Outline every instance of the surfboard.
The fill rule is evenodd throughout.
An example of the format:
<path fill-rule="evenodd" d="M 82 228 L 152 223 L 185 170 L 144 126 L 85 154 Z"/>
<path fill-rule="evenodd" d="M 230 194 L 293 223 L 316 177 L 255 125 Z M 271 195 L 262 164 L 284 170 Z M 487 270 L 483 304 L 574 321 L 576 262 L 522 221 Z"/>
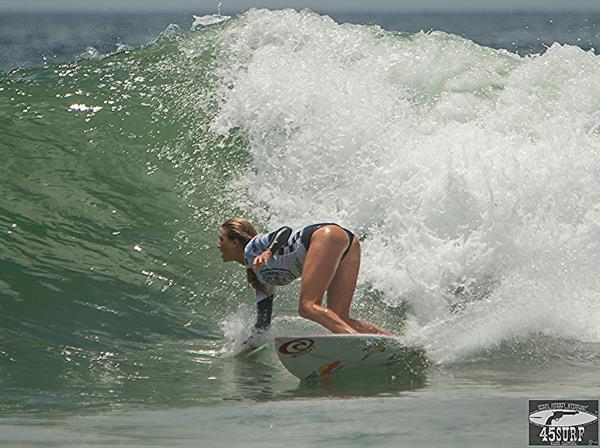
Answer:
<path fill-rule="evenodd" d="M 290 337 L 275 337 L 275 343 L 276 351 L 280 361 L 289 372 L 301 380 L 308 380 L 360 370 L 373 370 L 389 368 L 395 366 L 405 367 L 411 373 L 417 373 L 428 363 L 423 348 L 404 345 L 397 337 L 365 334 L 328 334 L 326 335 L 317 335 Z"/>

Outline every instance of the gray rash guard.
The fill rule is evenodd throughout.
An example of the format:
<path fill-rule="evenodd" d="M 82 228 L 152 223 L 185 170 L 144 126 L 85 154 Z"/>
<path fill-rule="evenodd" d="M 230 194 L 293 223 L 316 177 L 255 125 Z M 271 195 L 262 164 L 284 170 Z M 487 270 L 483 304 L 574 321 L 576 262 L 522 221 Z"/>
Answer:
<path fill-rule="evenodd" d="M 246 269 L 250 271 L 262 285 L 264 291 L 256 291 L 257 321 L 255 325 L 256 329 L 265 329 L 269 327 L 271 319 L 273 299 L 276 293 L 276 287 L 287 284 L 301 277 L 305 259 L 310 243 L 312 233 L 321 227 L 327 225 L 340 225 L 332 223 L 310 224 L 293 232 L 290 227 L 283 227 L 267 234 L 258 234 L 248 242 L 245 248 L 244 256 Z M 255 258 L 269 248 L 273 256 L 256 272 L 252 272 L 252 264 Z M 346 229 L 342 228 L 347 233 L 349 240 L 348 246 L 342 257 L 346 255 L 354 237 L 353 233 Z"/>
<path fill-rule="evenodd" d="M 264 287 L 266 292 L 256 291 L 256 303 L 275 295 L 277 286 L 288 284 L 301 276 L 304 262 L 307 251 L 301 240 L 301 235 L 304 228 L 299 229 L 294 232 L 288 227 L 283 227 L 273 232 L 257 235 L 245 246 L 245 264 L 247 269 L 251 269 L 254 259 L 268 249 L 272 251 L 272 256 L 264 266 L 255 273 L 258 280 Z"/>

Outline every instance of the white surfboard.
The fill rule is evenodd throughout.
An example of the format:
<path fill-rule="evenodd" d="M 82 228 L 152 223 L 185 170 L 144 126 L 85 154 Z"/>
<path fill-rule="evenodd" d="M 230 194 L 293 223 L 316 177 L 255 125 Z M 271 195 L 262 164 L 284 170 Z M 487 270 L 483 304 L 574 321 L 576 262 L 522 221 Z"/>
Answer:
<path fill-rule="evenodd" d="M 281 362 L 288 371 L 301 380 L 308 380 L 355 370 L 387 368 L 404 363 L 408 370 L 414 373 L 425 366 L 427 362 L 423 348 L 403 345 L 397 337 L 365 334 L 330 334 L 324 335 L 289 337 L 279 337 L 275 338 L 276 351 Z"/>

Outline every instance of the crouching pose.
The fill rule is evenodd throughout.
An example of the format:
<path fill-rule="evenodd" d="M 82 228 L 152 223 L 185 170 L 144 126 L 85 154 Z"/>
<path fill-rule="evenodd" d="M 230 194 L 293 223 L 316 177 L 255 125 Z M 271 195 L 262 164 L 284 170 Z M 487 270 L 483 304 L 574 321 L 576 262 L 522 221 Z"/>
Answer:
<path fill-rule="evenodd" d="M 359 272 L 361 251 L 359 242 L 353 233 L 334 223 L 311 224 L 294 231 L 287 226 L 266 234 L 258 234 L 254 226 L 245 219 L 235 218 L 227 221 L 221 226 L 218 246 L 224 262 L 235 261 L 245 266 L 248 281 L 256 291 L 257 317 L 255 328 L 259 331 L 269 327 L 271 320 L 273 301 L 277 286 L 288 284 L 296 278 L 301 278 L 299 309 L 300 316 L 318 323 L 332 332 L 354 334 L 359 333 L 390 334 L 384 330 L 365 320 L 352 319 L 349 314 Z M 242 354 L 255 349 L 251 337 L 245 344 Z M 326 291 L 327 307 L 322 303 Z"/>

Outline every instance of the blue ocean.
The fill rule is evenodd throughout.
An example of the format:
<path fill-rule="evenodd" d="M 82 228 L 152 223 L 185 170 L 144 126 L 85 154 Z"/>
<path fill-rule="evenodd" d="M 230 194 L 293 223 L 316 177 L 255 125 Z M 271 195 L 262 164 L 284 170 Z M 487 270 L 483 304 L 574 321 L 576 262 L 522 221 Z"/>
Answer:
<path fill-rule="evenodd" d="M 321 13 L 308 10 L 252 10 L 232 12 L 229 18 L 205 11 L 185 13 L 0 14 L 0 445 L 4 447 L 364 447 L 526 447 L 528 400 L 600 400 L 600 11 Z M 232 216 L 250 217 L 262 230 L 332 221 L 354 230 L 362 241 L 362 266 L 352 312 L 396 333 L 405 344 L 423 347 L 431 364 L 421 376 L 299 382 L 280 365 L 272 343 L 251 358 L 239 359 L 231 355 L 254 321 L 253 294 L 240 267 L 223 263 L 216 247 L 220 224 Z M 277 296 L 270 337 L 323 332 L 297 315 L 299 283 L 293 283 Z"/>

